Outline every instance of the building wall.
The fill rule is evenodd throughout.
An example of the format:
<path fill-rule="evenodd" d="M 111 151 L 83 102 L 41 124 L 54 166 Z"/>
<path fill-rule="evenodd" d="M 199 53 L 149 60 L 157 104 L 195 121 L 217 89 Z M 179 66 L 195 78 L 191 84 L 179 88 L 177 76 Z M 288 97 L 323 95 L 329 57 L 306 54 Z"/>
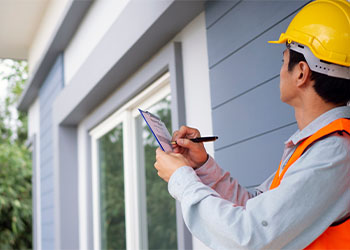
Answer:
<path fill-rule="evenodd" d="M 61 54 L 57 59 L 55 63 L 44 82 L 39 92 L 40 120 L 40 175 L 41 205 L 40 203 L 41 211 L 41 243 L 42 249 L 54 249 L 54 238 L 55 234 L 54 229 L 55 225 L 54 224 L 54 171 L 53 167 L 54 165 L 53 144 L 54 146 L 53 137 L 53 119 L 52 106 L 53 102 L 63 86 L 63 57 Z"/>
<path fill-rule="evenodd" d="M 33 223 L 32 227 L 33 233 L 33 249 L 41 249 L 41 209 L 40 177 L 40 141 L 39 135 L 40 131 L 40 112 L 39 99 L 38 97 L 28 111 L 28 137 L 31 141 L 33 153 L 32 154 L 32 195 Z"/>
<path fill-rule="evenodd" d="M 219 140 L 213 144 L 206 144 L 208 152 L 215 155 L 216 159 L 222 167 L 228 170 L 246 186 L 256 186 L 276 169 L 282 153 L 283 143 L 296 129 L 293 110 L 279 101 L 279 71 L 281 64 L 283 46 L 269 45 L 265 41 L 277 39 L 280 33 L 285 30 L 292 17 L 305 1 L 250 1 L 208 1 L 205 15 L 201 14 L 191 22 L 170 42 L 177 41 L 182 42 L 182 51 L 187 125 L 197 127 L 204 134 L 214 134 L 219 136 Z M 65 52 L 65 58 L 61 55 L 56 61 L 40 90 L 39 96 L 40 116 L 40 137 L 41 207 L 42 249 L 54 249 L 54 202 L 53 151 L 52 104 L 64 84 L 64 71 L 70 72 L 65 79 L 70 80 L 84 62 L 89 60 L 89 54 L 94 48 L 94 43 L 100 43 L 97 38 L 80 50 L 76 49 L 92 36 L 93 32 L 86 34 L 87 27 L 92 24 L 93 16 L 98 14 L 97 10 L 108 7 L 106 3 L 95 3 Z M 90 223 L 87 218 L 90 214 L 85 205 L 89 203 L 89 193 L 85 168 L 90 152 L 85 147 L 87 140 L 85 120 L 78 125 L 79 147 L 79 215 L 81 220 L 79 227 L 79 241 L 81 250 L 91 245 Z M 111 31 L 107 28 L 110 22 L 116 21 L 110 15 L 104 22 L 105 31 L 101 36 Z M 203 249 L 199 242 L 194 240 L 194 249 Z M 104 77 L 100 75 L 96 79 Z"/>
<path fill-rule="evenodd" d="M 210 103 L 210 92 L 206 35 L 204 11 L 195 18 L 158 52 L 125 82 L 121 85 L 128 86 L 131 90 L 133 88 L 131 79 L 151 64 L 162 50 L 170 45 L 174 42 L 181 42 L 185 98 L 186 106 L 186 120 L 188 125 L 198 128 L 204 134 L 212 134 Z M 81 122 L 78 127 L 79 169 L 79 211 L 80 223 L 79 227 L 80 239 L 80 248 L 91 245 L 91 234 L 89 234 L 92 218 L 89 216 L 91 212 L 89 206 L 91 192 L 89 189 L 90 184 L 88 180 L 89 173 L 88 162 L 91 152 L 87 147 L 89 140 L 86 135 L 86 131 L 90 120 L 113 99 L 121 89 L 119 88 L 112 93 L 110 97 L 94 109 L 95 110 Z M 198 240 L 193 238 L 193 249 L 208 249 Z M 212 143 L 207 143 L 206 148 L 210 154 L 214 154 L 214 148 Z M 140 79 L 139 80 L 144 81 L 147 79 Z M 196 94 L 200 91 L 201 95 Z M 148 74 L 152 75 L 153 71 Z"/>
<path fill-rule="evenodd" d="M 212 134 L 212 123 L 211 110 L 209 77 L 208 62 L 207 45 L 205 19 L 205 13 L 203 12 L 192 20 L 174 39 L 174 41 L 179 41 L 182 45 L 182 53 L 184 82 L 184 89 L 186 108 L 186 125 L 193 127 L 198 128 L 203 136 Z M 211 154 L 214 155 L 214 148 L 213 143 L 205 143 L 206 150 Z"/>
<path fill-rule="evenodd" d="M 270 40 L 277 40 L 281 32 L 285 31 L 289 23 L 295 14 L 307 1 L 244 1 L 208 1 L 206 7 L 206 22 L 209 60 L 211 95 L 211 106 L 213 121 L 213 132 L 220 137 L 215 144 L 215 158 L 222 167 L 227 170 L 245 186 L 250 187 L 258 185 L 276 170 L 283 152 L 284 142 L 297 128 L 295 121 L 293 109 L 279 100 L 279 75 L 284 45 L 271 45 L 266 42 Z"/>
<path fill-rule="evenodd" d="M 203 12 L 192 20 L 173 40 L 181 42 L 182 46 L 183 76 L 184 74 L 184 91 L 186 107 L 186 125 L 192 127 L 198 128 L 203 136 L 213 134 L 211 110 L 209 77 L 208 60 L 207 45 L 205 19 L 205 13 Z M 202 250 L 208 249 L 204 244 L 192 235 L 193 249 Z M 210 155 L 214 156 L 214 143 L 205 143 L 205 148 Z"/>
<path fill-rule="evenodd" d="M 53 0 L 48 2 L 45 13 L 40 23 L 40 25 L 33 39 L 28 55 L 29 74 L 36 68 L 38 63 L 47 51 L 51 39 L 54 33 L 57 32 L 57 28 L 60 23 L 65 16 L 68 8 L 72 2 L 72 0 Z"/>
<path fill-rule="evenodd" d="M 93 50 L 117 18 L 129 1 L 130 0 L 120 0 L 116 1 L 102 0 L 94 1 L 88 11 L 71 41 L 65 51 L 64 64 L 65 70 L 65 83 L 69 84 L 71 79 Z"/>

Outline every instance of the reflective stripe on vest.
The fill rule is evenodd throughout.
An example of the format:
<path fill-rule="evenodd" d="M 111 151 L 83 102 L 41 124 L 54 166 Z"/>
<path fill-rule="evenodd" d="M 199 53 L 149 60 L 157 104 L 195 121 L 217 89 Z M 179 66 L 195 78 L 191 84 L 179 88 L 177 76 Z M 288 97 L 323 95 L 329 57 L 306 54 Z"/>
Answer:
<path fill-rule="evenodd" d="M 270 187 L 270 190 L 275 188 L 279 186 L 285 174 L 288 169 L 307 149 L 311 147 L 313 143 L 335 133 L 340 133 L 338 134 L 346 133 L 350 135 L 350 119 L 341 118 L 341 119 L 336 120 L 326 126 L 322 128 L 302 142 L 300 144 L 290 158 L 285 166 L 283 170 L 280 175 L 281 162 L 275 176 Z M 305 249 L 350 249 L 350 218 L 344 222 L 336 226 L 331 226 L 324 232 L 313 242 Z"/>

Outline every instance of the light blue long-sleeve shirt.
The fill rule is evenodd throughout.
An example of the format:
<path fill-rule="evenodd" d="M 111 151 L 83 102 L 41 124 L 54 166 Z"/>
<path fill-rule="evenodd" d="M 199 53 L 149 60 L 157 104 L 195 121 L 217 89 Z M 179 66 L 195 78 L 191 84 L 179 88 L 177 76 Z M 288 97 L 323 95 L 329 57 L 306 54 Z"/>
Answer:
<path fill-rule="evenodd" d="M 341 219 L 350 213 L 350 136 L 346 134 L 342 136 L 335 134 L 313 144 L 287 171 L 280 185 L 273 190 L 269 190 L 274 174 L 270 177 L 253 192 L 249 192 L 227 173 L 210 157 L 206 163 L 196 170 L 186 166 L 180 168 L 174 172 L 169 181 L 168 188 L 171 195 L 180 201 L 185 222 L 191 232 L 206 245 L 213 249 L 303 249 L 311 243 L 329 227 L 332 223 Z M 282 160 L 282 166 L 286 163 L 300 142 L 334 120 L 341 118 L 350 118 L 350 107 L 338 107 L 327 112 L 316 119 L 301 131 L 297 131 L 285 144 L 285 148 Z"/>

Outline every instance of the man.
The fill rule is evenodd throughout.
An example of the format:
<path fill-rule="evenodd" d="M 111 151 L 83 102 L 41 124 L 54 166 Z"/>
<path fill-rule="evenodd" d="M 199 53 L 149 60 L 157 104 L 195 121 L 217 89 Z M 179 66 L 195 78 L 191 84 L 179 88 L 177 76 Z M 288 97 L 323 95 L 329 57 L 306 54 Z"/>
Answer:
<path fill-rule="evenodd" d="M 299 130 L 286 142 L 285 149 L 279 169 L 253 192 L 248 192 L 215 163 L 205 150 L 203 144 L 190 142 L 189 138 L 201 136 L 198 130 L 184 126 L 174 133 L 173 140 L 177 142 L 173 153 L 166 153 L 158 149 L 155 166 L 160 177 L 169 182 L 168 186 L 170 194 L 180 201 L 185 222 L 192 233 L 212 249 L 279 249 L 283 248 L 294 249 L 350 249 L 350 107 L 346 106 L 350 99 L 350 3 L 345 0 L 318 0 L 305 6 L 292 21 L 287 30 L 276 43 L 286 43 L 287 47 L 283 54 L 283 65 L 280 72 L 280 99 L 294 108 Z"/>

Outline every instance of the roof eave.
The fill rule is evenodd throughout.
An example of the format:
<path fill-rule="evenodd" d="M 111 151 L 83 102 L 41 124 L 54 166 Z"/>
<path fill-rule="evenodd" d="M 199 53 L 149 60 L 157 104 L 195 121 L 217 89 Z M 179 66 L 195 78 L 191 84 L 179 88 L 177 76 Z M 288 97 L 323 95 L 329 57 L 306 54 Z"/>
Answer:
<path fill-rule="evenodd" d="M 65 50 L 70 41 L 78 27 L 93 1 L 94 0 L 88 0 L 82 1 L 76 0 L 72 0 L 70 4 L 67 5 L 65 12 L 58 24 L 55 31 L 50 40 L 45 50 L 33 71 L 32 75 L 30 77 L 27 81 L 25 88 L 21 96 L 17 105 L 18 110 L 22 111 L 27 112 L 30 106 L 35 100 L 38 95 L 39 90 L 56 59 L 59 54 L 60 53 Z"/>

